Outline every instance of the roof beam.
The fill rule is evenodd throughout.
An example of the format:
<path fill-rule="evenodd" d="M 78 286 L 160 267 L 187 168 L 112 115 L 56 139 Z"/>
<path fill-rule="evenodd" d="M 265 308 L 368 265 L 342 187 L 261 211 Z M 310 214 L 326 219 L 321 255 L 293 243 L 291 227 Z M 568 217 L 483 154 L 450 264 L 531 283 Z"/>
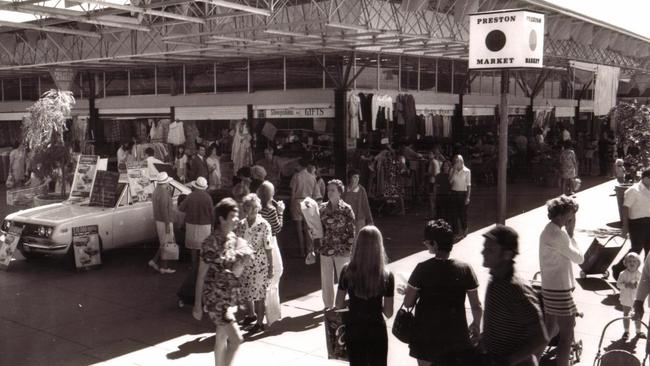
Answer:
<path fill-rule="evenodd" d="M 147 8 L 130 5 L 117 4 L 110 2 L 102 0 L 68 0 L 77 3 L 83 3 L 97 5 L 125 11 L 134 12 L 155 16 L 179 20 L 201 24 L 205 24 L 205 20 L 200 18 L 179 14 Z"/>
<path fill-rule="evenodd" d="M 233 9 L 242 11 L 253 14 L 265 16 L 270 16 L 271 14 L 270 10 L 259 8 L 241 4 L 228 1 L 220 0 L 201 0 L 204 2 L 221 7 Z"/>
<path fill-rule="evenodd" d="M 5 21 L 0 20 L 0 26 L 2 26 L 20 29 L 35 30 L 45 32 L 69 34 L 81 36 L 97 38 L 101 38 L 100 34 L 96 32 L 85 31 L 76 29 L 65 28 L 61 27 L 41 26 L 31 23 L 24 23 Z"/>
<path fill-rule="evenodd" d="M 89 16 L 83 12 L 64 9 L 51 7 L 31 5 L 21 5 L 16 7 L 16 11 L 26 12 L 73 22 L 78 22 L 97 25 L 127 29 L 147 32 L 151 31 L 149 27 L 141 25 L 124 23 L 110 20 L 99 20 Z M 0 1 L 1 5 L 11 4 L 11 2 L 4 1 Z M 123 17 L 129 21 L 131 18 Z"/>

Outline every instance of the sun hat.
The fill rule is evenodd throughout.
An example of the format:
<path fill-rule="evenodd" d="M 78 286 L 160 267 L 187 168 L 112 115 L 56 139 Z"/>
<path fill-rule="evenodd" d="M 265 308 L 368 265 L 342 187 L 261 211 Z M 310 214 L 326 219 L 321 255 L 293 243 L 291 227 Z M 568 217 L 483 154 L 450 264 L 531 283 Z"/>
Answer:
<path fill-rule="evenodd" d="M 163 184 L 171 182 L 172 179 L 170 178 L 166 172 L 160 172 L 157 176 L 157 177 L 156 181 L 160 184 Z"/>
<path fill-rule="evenodd" d="M 208 184 L 207 180 L 203 177 L 198 177 L 196 180 L 191 183 L 192 186 L 197 189 L 201 190 L 205 190 L 208 188 Z"/>

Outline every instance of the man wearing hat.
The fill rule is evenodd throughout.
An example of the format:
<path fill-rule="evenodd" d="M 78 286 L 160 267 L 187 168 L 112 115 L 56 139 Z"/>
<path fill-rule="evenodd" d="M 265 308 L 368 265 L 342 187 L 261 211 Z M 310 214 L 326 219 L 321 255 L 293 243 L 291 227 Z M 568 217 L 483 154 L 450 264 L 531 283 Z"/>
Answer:
<path fill-rule="evenodd" d="M 198 257 L 203 241 L 210 235 L 214 218 L 213 215 L 213 202 L 211 197 L 206 191 L 208 187 L 208 181 L 203 177 L 199 177 L 189 185 L 194 189 L 178 207 L 181 212 L 185 213 L 185 247 L 191 251 L 192 264 L 190 272 L 186 278 L 178 293 L 180 299 L 191 299 L 194 293 L 198 267 Z"/>
<path fill-rule="evenodd" d="M 156 183 L 156 187 L 153 193 L 152 199 L 154 219 L 156 223 L 156 229 L 159 241 L 160 247 L 153 259 L 148 262 L 148 265 L 160 273 L 173 273 L 176 271 L 167 266 L 167 262 L 161 258 L 161 249 L 164 244 L 168 242 L 168 238 L 173 238 L 173 224 L 174 212 L 171 192 L 168 188 L 168 184 L 171 180 L 166 172 L 162 172 L 157 174 Z"/>
<path fill-rule="evenodd" d="M 484 234 L 485 240 L 482 254 L 484 259 L 483 266 L 490 270 L 491 279 L 486 290 L 483 332 L 481 336 L 481 347 L 490 366 L 514 365 L 518 366 L 537 365 L 536 357 L 543 349 L 548 341 L 539 302 L 537 296 L 532 289 L 514 274 L 514 259 L 518 253 L 518 232 L 507 226 L 497 225 L 492 229 Z"/>

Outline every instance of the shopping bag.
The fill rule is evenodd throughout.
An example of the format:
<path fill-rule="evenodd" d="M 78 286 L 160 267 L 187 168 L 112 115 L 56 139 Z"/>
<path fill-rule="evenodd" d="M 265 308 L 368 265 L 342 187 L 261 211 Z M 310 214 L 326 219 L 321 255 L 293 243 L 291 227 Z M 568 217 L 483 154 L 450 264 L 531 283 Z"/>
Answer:
<path fill-rule="evenodd" d="M 580 178 L 574 178 L 572 182 L 573 187 L 573 192 L 578 192 L 581 186 L 582 182 Z"/>
<path fill-rule="evenodd" d="M 347 308 L 342 310 L 330 310 L 325 312 L 324 319 L 328 356 L 329 359 L 334 359 L 348 361 L 348 354 L 346 344 L 346 331 L 345 318 L 348 312 Z"/>
<path fill-rule="evenodd" d="M 265 308 L 267 324 L 270 326 L 275 322 L 281 320 L 281 308 L 279 294 L 279 289 L 277 285 L 272 284 L 267 288 L 265 300 Z"/>
<path fill-rule="evenodd" d="M 162 245 L 161 250 L 161 258 L 164 260 L 178 260 L 179 258 L 179 247 L 174 241 L 170 241 Z"/>
<path fill-rule="evenodd" d="M 409 309 L 404 307 L 404 304 L 402 304 L 395 317 L 394 323 L 392 328 L 392 332 L 395 337 L 399 340 L 403 342 L 408 344 L 411 342 L 414 332 L 415 324 L 415 320 L 413 312 L 413 308 Z"/>

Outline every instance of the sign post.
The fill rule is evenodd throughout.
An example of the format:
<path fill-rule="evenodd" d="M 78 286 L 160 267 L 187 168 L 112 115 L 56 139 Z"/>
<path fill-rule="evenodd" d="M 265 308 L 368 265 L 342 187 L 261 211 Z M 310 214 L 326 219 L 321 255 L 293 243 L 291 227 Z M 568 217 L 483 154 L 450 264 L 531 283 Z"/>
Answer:
<path fill-rule="evenodd" d="M 504 224 L 507 216 L 507 177 L 508 155 L 508 97 L 510 78 L 510 70 L 518 68 L 543 68 L 544 14 L 525 10 L 512 10 L 470 14 L 469 70 L 501 70 L 501 90 L 499 110 L 499 147 L 498 158 L 497 223 Z"/>

